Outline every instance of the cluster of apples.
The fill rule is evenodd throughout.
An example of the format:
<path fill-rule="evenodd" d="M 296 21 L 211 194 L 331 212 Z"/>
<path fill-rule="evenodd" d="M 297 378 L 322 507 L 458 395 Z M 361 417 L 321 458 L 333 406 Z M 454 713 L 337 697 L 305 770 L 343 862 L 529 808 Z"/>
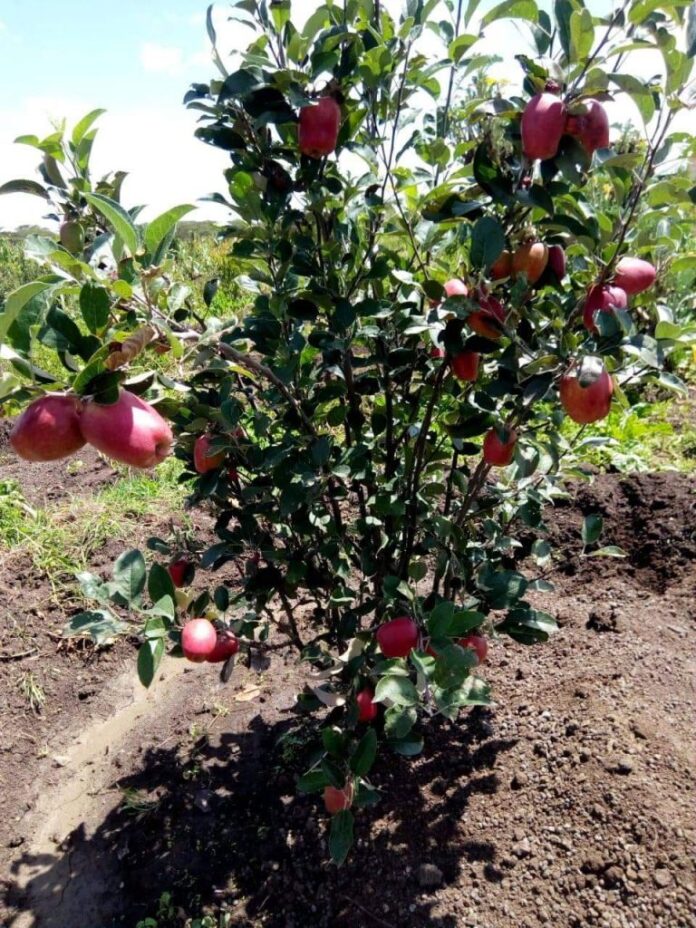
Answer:
<path fill-rule="evenodd" d="M 131 392 L 120 390 L 117 402 L 107 405 L 68 394 L 50 394 L 36 400 L 27 407 L 16 421 L 10 435 L 10 443 L 16 453 L 25 460 L 36 462 L 57 460 L 69 456 L 88 443 L 107 456 L 121 463 L 138 468 L 150 468 L 165 459 L 171 451 L 173 436 L 169 425 L 152 406 Z"/>
<path fill-rule="evenodd" d="M 382 624 L 377 630 L 375 636 L 382 655 L 387 658 L 406 658 L 421 642 L 421 636 L 417 625 L 410 616 L 401 616 Z M 341 788 L 326 786 L 323 793 L 324 804 L 328 813 L 332 815 L 351 807 L 354 796 L 354 783 L 349 781 Z M 356 695 L 359 723 L 368 723 L 374 720 L 378 713 L 378 707 L 374 702 L 374 691 L 368 686 L 364 686 Z M 488 641 L 483 635 L 474 633 L 460 639 L 456 642 L 460 647 L 473 650 L 479 664 L 486 660 L 488 652 Z M 425 653 L 437 659 L 438 655 L 428 642 L 425 647 Z"/>
<path fill-rule="evenodd" d="M 239 651 L 239 641 L 233 633 L 226 629 L 218 630 L 208 618 L 193 618 L 184 624 L 181 634 L 181 646 L 185 658 L 194 663 L 219 663 L 227 660 Z"/>
<path fill-rule="evenodd" d="M 567 104 L 554 93 L 545 91 L 535 95 L 527 104 L 522 114 L 521 125 L 522 148 L 526 157 L 531 160 L 546 160 L 556 156 L 563 135 L 568 135 L 576 138 L 590 157 L 598 149 L 609 147 L 609 123 L 607 114 L 600 102 L 594 99 L 589 99 L 578 104 L 578 112 L 569 111 Z"/>

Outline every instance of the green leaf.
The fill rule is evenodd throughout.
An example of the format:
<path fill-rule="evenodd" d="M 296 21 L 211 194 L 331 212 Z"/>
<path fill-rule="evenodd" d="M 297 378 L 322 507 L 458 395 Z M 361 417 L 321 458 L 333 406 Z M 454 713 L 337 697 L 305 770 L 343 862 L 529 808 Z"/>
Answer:
<path fill-rule="evenodd" d="M 693 58 L 696 54 L 696 0 L 693 0 L 689 8 L 686 35 L 686 53 L 688 57 Z"/>
<path fill-rule="evenodd" d="M 495 627 L 498 632 L 507 634 L 518 642 L 528 645 L 547 640 L 549 636 L 557 630 L 557 625 L 553 617 L 546 613 L 532 609 L 528 604 L 524 603 L 508 612 L 504 620 Z"/>
<path fill-rule="evenodd" d="M 558 33 L 561 45 L 566 57 L 570 58 L 571 51 L 570 20 L 574 10 L 574 6 L 571 0 L 555 0 L 554 7 L 554 13 L 558 26 Z"/>
<path fill-rule="evenodd" d="M 73 145 L 77 147 L 93 124 L 107 110 L 103 109 L 94 109 L 82 118 L 74 127 L 71 140 Z"/>
<path fill-rule="evenodd" d="M 385 713 L 385 723 L 384 727 L 387 738 L 399 740 L 407 736 L 416 722 L 417 718 L 417 712 L 413 707 L 401 708 L 395 706 L 388 709 Z"/>
<path fill-rule="evenodd" d="M 38 196 L 48 201 L 49 195 L 45 188 L 36 181 L 25 179 L 16 179 L 0 185 L 0 195 L 4 194 L 23 193 Z"/>
<path fill-rule="evenodd" d="M 500 255 L 505 247 L 505 237 L 503 228 L 498 220 L 490 216 L 484 216 L 476 221 L 472 230 L 472 236 L 470 257 L 472 264 L 475 268 L 488 269 Z"/>
<path fill-rule="evenodd" d="M 114 586 L 129 604 L 139 598 L 145 588 L 146 570 L 145 560 L 141 552 L 135 548 L 121 554 L 115 563 L 113 569 Z"/>
<path fill-rule="evenodd" d="M 303 793 L 321 792 L 326 786 L 330 785 L 330 781 L 322 770 L 321 769 L 311 770 L 302 775 L 297 781 L 297 790 Z"/>
<path fill-rule="evenodd" d="M 481 23 L 483 27 L 489 25 L 497 20 L 504 19 L 523 19 L 535 23 L 537 22 L 539 13 L 537 5 L 533 0 L 503 0 L 483 17 Z"/>
<path fill-rule="evenodd" d="M 6 299 L 5 304 L 0 315 L 0 342 L 4 341 L 9 329 L 27 303 L 38 295 L 50 289 L 54 285 L 43 281 L 34 281 L 20 287 L 9 294 Z"/>
<path fill-rule="evenodd" d="M 598 549 L 587 556 L 596 557 L 607 557 L 624 558 L 628 556 L 626 552 L 618 546 L 609 545 Z"/>
<path fill-rule="evenodd" d="M 154 255 L 159 245 L 174 228 L 181 218 L 196 208 L 193 205 L 185 204 L 174 207 L 157 217 L 148 225 L 144 235 L 144 242 L 146 249 L 150 255 Z"/>
<path fill-rule="evenodd" d="M 596 542 L 600 536 L 603 528 L 603 520 L 600 514 L 589 514 L 584 518 L 581 532 L 583 544 L 587 546 Z"/>
<path fill-rule="evenodd" d="M 350 760 L 350 767 L 354 774 L 359 777 L 367 775 L 373 764 L 376 757 L 377 749 L 377 735 L 374 729 L 368 729 L 358 745 Z"/>
<path fill-rule="evenodd" d="M 137 253 L 139 246 L 139 239 L 138 232 L 130 216 L 120 204 L 104 195 L 93 193 L 85 193 L 84 196 L 88 203 L 102 215 L 121 239 L 132 255 Z"/>
<path fill-rule="evenodd" d="M 167 597 L 174 603 L 176 602 L 176 595 L 174 585 L 168 570 L 160 564 L 154 563 L 150 569 L 148 576 L 148 595 L 153 603 L 158 603 L 162 598 Z"/>
<path fill-rule="evenodd" d="M 90 637 L 98 647 L 112 644 L 118 636 L 129 631 L 129 626 L 119 620 L 109 610 L 93 610 L 80 613 L 71 619 L 63 634 L 67 637 Z"/>
<path fill-rule="evenodd" d="M 91 282 L 86 282 L 81 289 L 79 300 L 82 316 L 90 332 L 97 335 L 106 325 L 109 319 L 110 305 L 109 295 L 106 289 Z"/>
<path fill-rule="evenodd" d="M 344 809 L 335 814 L 332 818 L 329 841 L 329 848 L 332 860 L 339 866 L 343 864 L 349 852 L 353 842 L 354 817 L 350 810 Z"/>
<path fill-rule="evenodd" d="M 389 747 L 396 753 L 405 756 L 416 756 L 422 752 L 424 744 L 422 736 L 412 734 L 400 739 L 390 739 L 388 742 Z"/>
<path fill-rule="evenodd" d="M 139 680 L 143 686 L 149 687 L 153 681 L 165 650 L 165 639 L 160 637 L 145 640 L 139 649 L 137 660 L 137 669 Z"/>
<path fill-rule="evenodd" d="M 391 701 L 394 705 L 409 706 L 416 705 L 418 701 L 418 694 L 413 683 L 408 677 L 389 675 L 382 678 L 378 683 L 375 691 L 374 702 L 381 702 L 387 700 Z"/>
<path fill-rule="evenodd" d="M 576 62 L 580 62 L 590 54 L 594 41 L 594 30 L 592 16 L 588 9 L 584 8 L 576 10 L 571 14 L 569 26 L 570 30 L 570 43 L 571 59 Z"/>

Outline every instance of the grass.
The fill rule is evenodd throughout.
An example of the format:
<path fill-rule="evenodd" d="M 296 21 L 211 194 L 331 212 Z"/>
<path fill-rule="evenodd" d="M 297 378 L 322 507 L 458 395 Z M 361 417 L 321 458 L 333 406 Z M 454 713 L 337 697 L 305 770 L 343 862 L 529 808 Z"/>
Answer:
<path fill-rule="evenodd" d="M 692 390 L 689 397 L 669 399 L 653 403 L 641 402 L 626 411 L 615 406 L 607 419 L 584 430 L 583 438 L 606 438 L 608 443 L 599 447 L 586 446 L 579 452 L 582 459 L 604 470 L 613 469 L 623 473 L 672 470 L 687 473 L 696 473 L 696 393 Z M 563 428 L 567 438 L 572 438 L 578 427 L 567 421 Z"/>
<path fill-rule="evenodd" d="M 93 495 L 73 498 L 70 502 L 38 508 L 28 505 L 15 481 L 0 481 L 0 553 L 29 556 L 35 570 L 46 576 L 54 593 L 67 591 L 74 586 L 74 574 L 89 567 L 97 554 L 111 541 L 131 544 L 142 535 L 144 522 L 153 516 L 168 515 L 181 510 L 186 490 L 176 482 L 182 467 L 176 459 L 171 458 L 158 467 L 156 474 L 132 474 L 127 471 L 112 484 L 99 490 Z M 73 473 L 79 470 L 79 457 L 67 464 Z"/>
<path fill-rule="evenodd" d="M 46 701 L 46 694 L 43 688 L 32 672 L 26 672 L 19 678 L 19 689 L 32 711 L 38 714 L 40 714 Z"/>

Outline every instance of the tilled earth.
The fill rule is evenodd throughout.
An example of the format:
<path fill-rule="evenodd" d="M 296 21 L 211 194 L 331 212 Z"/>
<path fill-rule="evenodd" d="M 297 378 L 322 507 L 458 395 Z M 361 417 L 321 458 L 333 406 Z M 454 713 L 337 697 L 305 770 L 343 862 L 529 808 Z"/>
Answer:
<path fill-rule="evenodd" d="M 177 925 L 204 907 L 228 913 L 227 926 L 470 928 L 582 928 L 683 928 L 696 925 L 694 912 L 696 824 L 693 779 L 696 738 L 693 681 L 696 628 L 696 484 L 677 473 L 628 477 L 602 476 L 546 516 L 561 556 L 551 576 L 557 592 L 538 597 L 538 604 L 557 616 L 562 629 L 548 644 L 527 649 L 506 639 L 495 641 L 482 672 L 492 683 L 496 705 L 470 711 L 456 724 L 435 721 L 426 729 L 426 751 L 416 760 L 384 756 L 371 774 L 385 794 L 376 808 L 358 813 L 356 847 L 342 869 L 327 863 L 326 818 L 314 797 L 297 797 L 291 771 L 302 762 L 304 736 L 291 709 L 299 682 L 292 658 L 278 651 L 252 668 L 238 667 L 230 684 L 222 687 L 211 668 L 178 669 L 125 721 L 134 697 L 127 644 L 89 664 L 76 652 L 63 653 L 46 714 L 36 718 L 10 699 L 3 706 L 0 782 L 13 810 L 1 825 L 6 875 L 4 926 L 15 928 L 134 928 L 144 916 L 157 917 L 158 928 Z M 626 560 L 580 557 L 581 516 L 598 510 L 605 518 L 604 544 L 618 544 L 628 553 Z M 29 628 L 42 659 L 53 661 L 56 642 L 44 632 L 60 629 L 65 618 L 48 611 Z M 38 593 L 14 589 L 15 608 L 30 607 Z M 76 801 L 64 799 L 75 776 L 86 782 Z M 87 743 L 71 754 L 80 731 Z"/>

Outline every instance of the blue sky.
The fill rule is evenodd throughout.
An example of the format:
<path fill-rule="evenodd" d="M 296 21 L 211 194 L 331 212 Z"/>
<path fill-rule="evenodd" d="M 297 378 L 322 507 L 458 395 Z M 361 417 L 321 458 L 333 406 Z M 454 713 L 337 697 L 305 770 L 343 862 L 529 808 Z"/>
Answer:
<path fill-rule="evenodd" d="M 53 121 L 66 117 L 71 124 L 93 108 L 105 108 L 93 156 L 94 175 L 122 168 L 130 173 L 122 191 L 125 205 L 148 204 L 150 216 L 179 203 L 192 202 L 223 185 L 222 170 L 228 162 L 226 155 L 193 139 L 196 115 L 182 107 L 182 98 L 192 81 L 206 81 L 215 74 L 205 26 L 206 0 L 119 0 L 101 5 L 93 0 L 0 0 L 0 85 L 6 90 L 0 97 L 0 184 L 15 177 L 35 177 L 36 151 L 12 143 L 18 134 L 50 134 Z M 504 58 L 496 75 L 517 82 L 521 72 L 513 54 L 533 50 L 525 43 L 526 26 L 509 22 L 493 24 L 475 51 L 501 54 Z M 0 229 L 41 220 L 44 211 L 41 200 L 17 194 L 0 198 Z M 228 24 L 228 0 L 218 0 L 214 15 L 222 56 L 246 46 L 251 34 L 237 23 Z M 318 4 L 313 0 L 293 0 L 293 21 L 302 25 Z M 622 120 L 630 116 L 624 101 L 612 104 L 612 118 Z M 226 218 L 219 208 L 206 204 L 196 217 Z M 593 13 L 607 13 L 612 0 L 589 0 Z M 494 0 L 482 0 L 478 15 L 494 5 Z M 388 6 L 400 10 L 402 0 L 386 0 Z M 641 59 L 634 74 L 648 63 Z"/>

